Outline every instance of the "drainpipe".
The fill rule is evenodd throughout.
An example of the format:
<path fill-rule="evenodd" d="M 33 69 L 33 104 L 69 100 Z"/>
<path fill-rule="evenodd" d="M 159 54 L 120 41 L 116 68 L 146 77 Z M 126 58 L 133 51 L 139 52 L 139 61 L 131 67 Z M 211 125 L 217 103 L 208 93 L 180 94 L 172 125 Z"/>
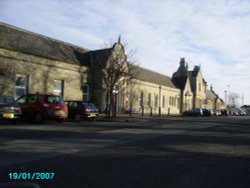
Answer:
<path fill-rule="evenodd" d="M 159 116 L 161 116 L 161 84 L 159 87 Z"/>

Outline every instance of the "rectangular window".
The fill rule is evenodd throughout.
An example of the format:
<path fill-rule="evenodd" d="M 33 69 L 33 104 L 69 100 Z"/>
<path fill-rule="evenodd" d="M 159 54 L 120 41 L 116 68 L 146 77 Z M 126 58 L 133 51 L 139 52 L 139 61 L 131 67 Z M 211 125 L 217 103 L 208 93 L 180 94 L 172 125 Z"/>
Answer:
<path fill-rule="evenodd" d="M 139 106 L 143 106 L 143 92 L 140 92 L 138 96 L 138 102 Z"/>
<path fill-rule="evenodd" d="M 83 100 L 84 102 L 88 102 L 89 100 L 89 85 L 87 84 L 83 84 L 82 86 Z"/>
<path fill-rule="evenodd" d="M 62 80 L 54 80 L 53 91 L 53 93 L 62 97 L 63 97 L 64 83 L 64 81 Z"/>
<path fill-rule="evenodd" d="M 170 96 L 169 99 L 169 105 L 172 106 L 176 106 L 176 101 L 175 97 Z"/>
<path fill-rule="evenodd" d="M 158 106 L 158 96 L 159 95 L 155 94 L 154 101 L 154 107 L 157 108 Z"/>
<path fill-rule="evenodd" d="M 19 97 L 28 93 L 29 77 L 28 75 L 18 75 L 20 74 L 16 75 L 15 88 L 15 99 L 19 98 Z"/>
<path fill-rule="evenodd" d="M 149 93 L 147 97 L 147 106 L 150 107 L 151 107 L 151 93 Z"/>
<path fill-rule="evenodd" d="M 164 109 L 165 107 L 165 95 L 163 95 L 161 101 L 162 103 L 161 105 Z"/>

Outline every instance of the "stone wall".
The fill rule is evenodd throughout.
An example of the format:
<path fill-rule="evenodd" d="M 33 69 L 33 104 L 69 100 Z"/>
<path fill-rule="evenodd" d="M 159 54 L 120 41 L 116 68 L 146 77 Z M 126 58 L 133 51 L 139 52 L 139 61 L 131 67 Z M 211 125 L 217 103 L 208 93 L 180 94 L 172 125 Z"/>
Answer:
<path fill-rule="evenodd" d="M 0 93 L 2 95 L 6 95 L 15 96 L 15 86 L 16 76 L 19 74 L 24 75 L 28 75 L 29 79 L 28 88 L 28 93 L 34 93 L 38 92 L 43 93 L 53 93 L 54 87 L 54 80 L 62 80 L 64 83 L 64 88 L 63 95 L 66 100 L 73 99 L 75 100 L 82 99 L 82 94 L 81 85 L 89 82 L 88 77 L 88 71 L 87 67 L 79 66 L 50 59 L 43 58 L 31 55 L 5 49 L 0 48 L 0 66 L 1 64 L 0 73 L 1 75 L 0 80 L 0 84 L 1 88 Z"/>
<path fill-rule="evenodd" d="M 179 105 L 180 97 L 180 90 L 176 88 L 172 88 L 165 86 L 161 86 L 156 84 L 138 80 L 134 80 L 132 84 L 131 92 L 131 96 L 127 96 L 132 100 L 132 105 L 134 110 L 138 113 L 150 114 L 152 112 L 153 115 L 159 115 L 159 107 L 161 107 L 161 115 L 165 115 L 178 114 L 180 113 Z M 149 105 L 148 96 L 150 93 L 151 95 L 151 100 Z M 161 101 L 161 105 L 159 105 L 160 103 Z M 128 90 L 129 92 L 129 87 Z"/>

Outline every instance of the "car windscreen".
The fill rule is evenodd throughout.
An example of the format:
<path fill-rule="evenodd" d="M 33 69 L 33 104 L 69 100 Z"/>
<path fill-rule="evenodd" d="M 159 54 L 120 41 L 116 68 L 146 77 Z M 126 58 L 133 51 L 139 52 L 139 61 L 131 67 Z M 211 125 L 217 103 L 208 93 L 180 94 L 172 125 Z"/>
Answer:
<path fill-rule="evenodd" d="M 90 103 L 83 103 L 84 106 L 88 108 L 95 109 L 96 109 L 96 106 L 94 104 Z"/>
<path fill-rule="evenodd" d="M 63 103 L 64 102 L 62 98 L 63 97 L 57 96 L 47 96 L 45 101 L 49 103 Z"/>
<path fill-rule="evenodd" d="M 0 97 L 0 105 L 2 105 L 11 104 L 15 102 L 13 98 L 9 97 Z"/>

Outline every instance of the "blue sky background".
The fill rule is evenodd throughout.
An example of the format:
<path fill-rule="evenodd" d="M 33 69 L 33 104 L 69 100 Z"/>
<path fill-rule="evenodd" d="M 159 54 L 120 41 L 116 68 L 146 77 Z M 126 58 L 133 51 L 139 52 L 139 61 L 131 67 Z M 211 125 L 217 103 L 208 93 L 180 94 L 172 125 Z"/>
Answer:
<path fill-rule="evenodd" d="M 225 97 L 224 91 L 229 90 L 244 96 L 244 103 L 250 104 L 250 5 L 250 1 L 238 0 L 228 0 L 212 1 L 206 0 L 203 1 L 197 0 L 113 0 L 17 0 L 0 0 L 0 21 L 13 25 L 47 36 L 74 44 L 92 50 L 101 48 L 105 43 L 115 42 L 120 34 L 123 41 L 128 43 L 129 47 L 137 50 L 137 57 L 140 66 L 153 70 L 166 75 L 171 76 L 178 69 L 180 57 L 184 57 L 189 64 L 191 70 L 196 65 L 201 65 L 203 74 L 209 86 L 212 84 L 214 89 L 224 101 Z M 241 96 L 238 103 L 242 103 Z"/>

